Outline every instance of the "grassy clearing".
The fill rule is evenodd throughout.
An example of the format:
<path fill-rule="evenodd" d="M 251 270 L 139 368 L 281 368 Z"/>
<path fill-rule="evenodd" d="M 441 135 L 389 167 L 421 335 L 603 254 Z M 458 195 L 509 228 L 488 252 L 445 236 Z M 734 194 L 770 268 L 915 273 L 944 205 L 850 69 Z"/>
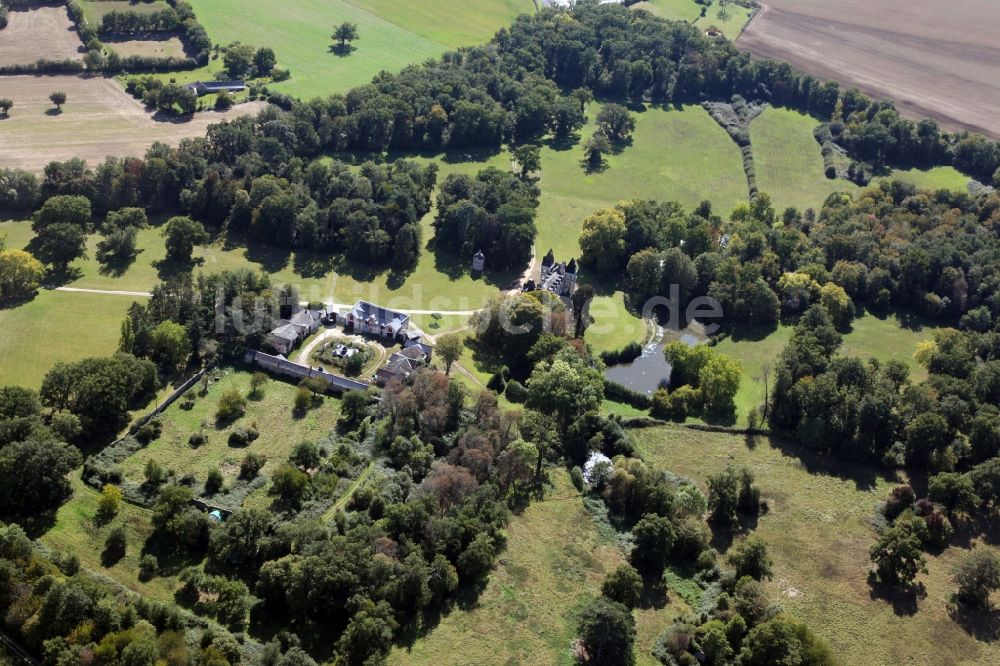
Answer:
<path fill-rule="evenodd" d="M 819 121 L 812 117 L 789 109 L 770 107 L 750 123 L 750 131 L 755 163 L 758 189 L 770 195 L 775 208 L 779 213 L 788 207 L 795 207 L 802 211 L 810 207 L 818 209 L 829 194 L 836 191 L 858 192 L 857 186 L 845 180 L 831 180 L 826 178 L 819 144 L 814 139 L 812 131 Z"/>
<path fill-rule="evenodd" d="M 518 14 L 534 13 L 536 4 L 531 0 L 488 0 L 470 3 L 466 0 L 426 0 L 422 2 L 400 3 L 396 0 L 346 0 L 351 4 L 402 28 L 436 43 L 452 48 L 483 43 L 489 40 L 499 28 L 509 25 Z"/>
<path fill-rule="evenodd" d="M 695 23 L 698 27 L 707 30 L 711 28 L 718 29 L 728 40 L 735 41 L 739 36 L 749 20 L 752 10 L 739 6 L 734 3 L 729 3 L 726 8 L 724 17 L 720 17 L 718 3 L 714 3 L 707 11 L 705 16 L 698 19 Z"/>
<path fill-rule="evenodd" d="M 780 325 L 776 328 L 767 332 L 752 330 L 744 330 L 720 340 L 716 347 L 719 352 L 737 359 L 743 364 L 743 374 L 735 400 L 738 424 L 746 424 L 750 411 L 764 403 L 765 395 L 765 368 L 769 373 L 769 382 L 773 382 L 774 372 L 778 357 L 789 341 L 793 330 L 791 326 Z"/>
<path fill-rule="evenodd" d="M 670 20 L 680 20 L 694 23 L 700 15 L 701 7 L 692 0 L 648 0 L 631 5 L 631 8 L 645 10 L 656 16 Z"/>
<path fill-rule="evenodd" d="M 546 664 L 573 664 L 569 646 L 575 636 L 576 613 L 588 600 L 597 595 L 603 578 L 623 560 L 623 555 L 612 542 L 602 537 L 592 517 L 585 511 L 580 494 L 573 488 L 565 470 L 553 470 L 553 486 L 543 501 L 535 502 L 522 514 L 513 517 L 508 530 L 508 543 L 476 604 L 470 608 L 458 608 L 442 618 L 439 624 L 409 647 L 393 650 L 389 664 L 423 665 Z M 637 662 L 643 666 L 656 664 L 648 652 L 655 637 L 683 607 L 682 602 L 672 598 L 664 608 L 637 611 Z"/>
<path fill-rule="evenodd" d="M 621 291 L 608 295 L 596 296 L 590 304 L 590 313 L 592 322 L 585 332 L 584 338 L 592 347 L 596 353 L 620 349 L 632 342 L 644 342 L 647 337 L 647 327 L 643 320 L 627 310 L 624 303 L 624 295 Z"/>
<path fill-rule="evenodd" d="M 172 601 L 176 580 L 172 577 L 157 577 L 145 582 L 139 580 L 138 574 L 143 545 L 153 531 L 149 511 L 123 502 L 118 515 L 112 522 L 106 523 L 96 520 L 99 497 L 99 493 L 82 483 L 77 472 L 73 472 L 70 476 L 74 496 L 59 509 L 53 527 L 39 539 L 43 544 L 58 552 L 72 552 L 79 556 L 82 566 L 95 572 L 107 576 L 128 588 L 149 598 L 164 602 Z M 126 528 L 127 538 L 126 554 L 120 561 L 113 563 L 102 560 L 105 540 L 113 527 L 120 524 Z"/>
<path fill-rule="evenodd" d="M 0 385 L 15 384 L 38 389 L 45 374 L 56 362 L 78 360 L 85 357 L 109 355 L 115 351 L 119 340 L 120 322 L 131 302 L 129 298 L 109 295 L 79 294 L 41 290 L 33 300 L 13 308 L 0 309 Z"/>
<path fill-rule="evenodd" d="M 395 72 L 406 66 L 439 56 L 450 48 L 483 42 L 501 27 L 509 24 L 516 15 L 534 10 L 531 0 L 482 0 L 473 4 L 457 0 L 428 0 L 418 3 L 400 3 L 389 0 L 362 1 L 354 0 L 292 0 L 281 3 L 246 3 L 241 0 L 196 0 L 192 3 L 198 17 L 215 43 L 226 44 L 238 40 L 258 46 L 269 46 L 275 50 L 281 67 L 291 68 L 292 79 L 272 86 L 277 90 L 304 98 L 324 96 L 370 82 L 381 71 Z M 342 55 L 331 51 L 331 35 L 336 25 L 345 21 L 358 24 L 359 38 L 350 54 Z"/>
<path fill-rule="evenodd" d="M 123 477 L 141 483 L 147 460 L 155 460 L 166 468 L 175 470 L 179 476 L 190 473 L 202 482 L 210 469 L 221 469 L 228 485 L 238 477 L 240 460 L 249 452 L 263 453 L 268 459 L 262 473 L 267 474 L 287 460 L 295 445 L 305 440 L 313 440 L 326 435 L 335 428 L 339 412 L 339 400 L 324 396 L 321 405 L 312 409 L 302 418 L 293 414 L 293 402 L 296 385 L 273 379 L 264 386 L 262 398 L 247 400 L 246 414 L 232 423 L 217 423 L 215 417 L 220 395 L 234 388 L 245 396 L 249 394 L 251 373 L 226 367 L 220 381 L 211 384 L 206 396 L 199 395 L 200 387 L 191 390 L 198 398 L 190 411 L 183 409 L 179 400 L 162 415 L 163 429 L 161 437 L 123 462 L 121 466 Z M 228 445 L 228 436 L 236 427 L 245 427 L 255 423 L 261 436 L 248 447 L 234 448 Z M 189 435 L 203 430 L 208 441 L 196 449 L 188 444 Z"/>
<path fill-rule="evenodd" d="M 841 355 L 854 356 L 864 359 L 875 358 L 881 361 L 898 360 L 904 362 L 910 369 L 912 380 L 916 382 L 926 379 L 927 375 L 926 369 L 916 363 L 913 356 L 918 343 L 931 338 L 936 325 L 911 316 L 893 315 L 881 318 L 868 313 L 852 322 L 851 331 L 844 335 Z"/>
<path fill-rule="evenodd" d="M 920 189 L 934 190 L 945 189 L 963 192 L 968 192 L 969 177 L 950 166 L 941 166 L 923 170 L 915 168 L 907 170 L 897 170 L 893 172 L 891 178 L 911 183 Z"/>
<path fill-rule="evenodd" d="M 773 581 L 768 584 L 773 598 L 827 640 L 843 664 L 884 665 L 910 663 L 932 666 L 999 663 L 1000 643 L 978 642 L 949 618 L 944 604 L 952 590 L 950 567 L 965 551 L 955 546 L 939 556 L 928 557 L 929 573 L 918 578 L 926 585 L 926 597 L 917 600 L 915 614 L 905 609 L 905 605 L 873 596 L 866 581 L 870 565 L 868 551 L 876 535 L 867 521 L 895 483 L 866 467 L 837 463 L 794 446 L 759 438 L 752 449 L 741 436 L 693 431 L 676 426 L 633 431 L 641 455 L 651 462 L 704 484 L 708 474 L 716 473 L 730 463 L 748 466 L 754 473 L 771 510 L 760 519 L 756 532 L 766 540 L 775 562 Z"/>
<path fill-rule="evenodd" d="M 919 382 L 927 377 L 926 370 L 914 362 L 913 354 L 919 341 L 931 338 L 933 326 L 911 318 L 896 315 L 880 318 L 866 312 L 852 323 L 851 330 L 844 334 L 842 347 L 839 352 L 842 356 L 858 357 L 864 360 L 875 358 L 881 361 L 898 360 L 904 362 L 910 369 L 912 381 Z M 744 372 L 735 400 L 739 424 L 746 424 L 749 411 L 762 404 L 765 398 L 764 375 L 766 368 L 772 383 L 778 358 L 792 336 L 793 326 L 781 324 L 771 330 L 743 330 L 720 340 L 716 347 L 718 351 L 737 359 L 743 364 Z"/>

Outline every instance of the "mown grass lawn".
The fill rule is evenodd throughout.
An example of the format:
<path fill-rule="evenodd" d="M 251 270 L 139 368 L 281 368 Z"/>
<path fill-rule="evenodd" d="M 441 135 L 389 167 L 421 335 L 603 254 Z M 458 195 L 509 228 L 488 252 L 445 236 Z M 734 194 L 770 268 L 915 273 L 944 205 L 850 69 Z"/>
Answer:
<path fill-rule="evenodd" d="M 508 529 L 508 543 L 477 602 L 471 608 L 458 608 L 443 617 L 438 625 L 408 647 L 396 648 L 389 657 L 389 664 L 426 665 L 551 664 L 572 665 L 571 644 L 576 634 L 576 614 L 592 598 L 600 594 L 602 579 L 625 559 L 613 541 L 601 535 L 593 518 L 586 512 L 581 496 L 572 486 L 564 469 L 551 470 L 552 486 L 544 500 L 535 502 L 520 515 L 513 516 Z M 638 632 L 636 644 L 637 663 L 646 666 L 658 663 L 648 654 L 656 637 L 685 606 L 673 596 L 663 608 L 636 611 Z"/>
<path fill-rule="evenodd" d="M 56 363 L 62 361 L 75 361 L 85 357 L 109 355 L 115 351 L 119 342 L 120 324 L 132 299 L 121 296 L 71 293 L 41 290 L 33 300 L 19 305 L 0 309 L 0 385 L 14 384 L 36 389 L 40 387 L 45 373 Z"/>
<path fill-rule="evenodd" d="M 932 339 L 933 331 L 939 326 L 921 318 L 899 313 L 881 317 L 867 313 L 852 322 L 850 331 L 844 335 L 840 353 L 845 356 L 855 356 L 865 360 L 873 358 L 883 362 L 891 360 L 903 361 L 910 369 L 911 378 L 915 383 L 927 378 L 927 370 L 915 362 L 913 357 L 917 344 L 922 341 Z"/>
<path fill-rule="evenodd" d="M 773 204 L 779 215 L 786 207 L 797 207 L 800 212 L 810 208 L 819 209 L 828 195 L 836 191 L 858 192 L 859 188 L 849 181 L 838 179 L 832 180 L 825 177 L 821 150 L 812 133 L 819 121 L 808 115 L 784 108 L 769 107 L 749 124 L 754 157 L 758 190 L 770 195 Z"/>
<path fill-rule="evenodd" d="M 303 417 L 293 413 L 293 402 L 297 386 L 274 378 L 265 383 L 261 397 L 247 399 L 245 416 L 228 423 L 218 423 L 215 417 L 220 397 L 227 390 L 235 389 L 245 396 L 249 396 L 251 372 L 223 367 L 221 380 L 211 383 L 207 395 L 200 396 L 200 385 L 190 391 L 197 397 L 193 408 L 186 410 L 176 401 L 162 416 L 163 429 L 161 437 L 128 458 L 120 466 L 125 479 L 142 483 L 145 466 L 149 460 L 155 460 L 165 468 L 174 470 L 178 476 L 192 474 L 202 483 L 211 469 L 220 469 L 228 485 L 238 477 L 240 462 L 247 453 L 252 452 L 265 455 L 268 459 L 262 473 L 268 474 L 286 461 L 296 445 L 303 441 L 314 441 L 329 434 L 335 428 L 339 412 L 339 399 L 323 396 L 321 405 L 311 408 Z M 247 447 L 230 447 L 227 438 L 235 428 L 255 425 L 261 435 Z M 196 448 L 189 444 L 190 434 L 203 431 L 208 442 Z"/>
<path fill-rule="evenodd" d="M 954 587 L 950 580 L 951 566 L 966 551 L 954 545 L 939 556 L 928 556 L 929 574 L 917 577 L 926 587 L 926 596 L 916 601 L 916 613 L 873 594 L 868 585 L 869 549 L 876 536 L 868 520 L 895 483 L 869 466 L 843 464 L 793 445 L 758 437 L 750 447 L 743 436 L 700 432 L 680 427 L 667 426 L 633 431 L 641 456 L 662 468 L 696 480 L 704 489 L 707 476 L 724 469 L 727 464 L 745 465 L 753 471 L 770 509 L 759 521 L 755 533 L 765 539 L 774 562 L 774 578 L 768 585 L 772 597 L 829 643 L 841 663 L 883 666 L 907 663 L 935 666 L 999 663 L 1000 643 L 978 641 L 947 616 L 946 601 Z"/>
<path fill-rule="evenodd" d="M 280 66 L 291 69 L 292 79 L 272 86 L 276 90 L 302 98 L 322 97 L 368 83 L 381 71 L 396 72 L 406 66 L 437 57 L 448 49 L 485 42 L 500 28 L 509 24 L 518 14 L 535 11 L 531 0 L 481 0 L 471 3 L 460 0 L 427 0 L 411 3 L 400 3 L 389 0 L 289 0 L 279 3 L 244 2 L 240 0 L 194 0 L 192 4 L 199 19 L 214 42 L 225 45 L 237 40 L 274 49 Z M 359 37 L 349 55 L 333 52 L 331 35 L 336 26 L 345 21 L 358 25 Z"/>
<path fill-rule="evenodd" d="M 644 342 L 648 336 L 648 327 L 642 319 L 626 309 L 623 292 L 617 291 L 611 294 L 595 296 L 590 305 L 590 316 L 592 320 L 583 337 L 598 354 L 605 351 L 619 350 L 632 342 Z"/>

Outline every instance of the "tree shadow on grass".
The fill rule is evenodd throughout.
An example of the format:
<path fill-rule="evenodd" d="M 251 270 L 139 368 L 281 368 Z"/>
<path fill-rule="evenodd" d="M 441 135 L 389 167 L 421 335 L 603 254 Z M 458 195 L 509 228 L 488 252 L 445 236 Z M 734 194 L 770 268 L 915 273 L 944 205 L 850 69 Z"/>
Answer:
<path fill-rule="evenodd" d="M 340 57 L 347 57 L 357 50 L 357 47 L 350 44 L 334 44 L 329 46 L 328 52 Z"/>
<path fill-rule="evenodd" d="M 30 515 L 10 514 L 0 514 L 0 522 L 7 523 L 17 523 L 31 539 L 38 539 L 54 527 L 56 523 L 57 510 L 45 510 L 40 513 Z M 70 498 L 68 495 L 65 500 Z"/>
<path fill-rule="evenodd" d="M 126 554 L 126 550 L 123 548 L 115 548 L 106 546 L 101 554 L 101 565 L 105 568 L 110 568 L 122 560 Z"/>
<path fill-rule="evenodd" d="M 992 643 L 1000 640 L 1000 609 L 992 606 L 984 608 L 971 608 L 963 604 L 951 603 L 948 607 L 948 613 L 950 618 L 963 629 L 966 633 L 980 641 Z"/>
<path fill-rule="evenodd" d="M 771 446 L 784 455 L 797 460 L 808 473 L 813 475 L 820 474 L 853 481 L 857 490 L 871 491 L 876 487 L 879 479 L 884 479 L 890 482 L 897 482 L 898 478 L 894 474 L 890 475 L 873 463 L 866 464 L 846 462 L 838 460 L 831 455 L 816 451 L 797 443 L 782 438 L 776 434 L 767 438 Z"/>
<path fill-rule="evenodd" d="M 117 278 L 123 276 L 135 262 L 138 254 L 145 250 L 138 250 L 136 255 L 120 258 L 117 257 L 111 258 L 106 262 L 100 263 L 99 272 L 102 276 L 107 276 Z"/>
<path fill-rule="evenodd" d="M 888 602 L 892 606 L 894 613 L 898 616 L 911 616 L 917 613 L 919 609 L 919 602 L 928 596 L 923 582 L 903 587 L 883 584 L 871 573 L 868 581 L 870 599 Z"/>
<path fill-rule="evenodd" d="M 544 146 L 555 152 L 562 152 L 570 150 L 577 146 L 581 139 L 581 135 L 577 132 L 573 132 L 563 136 L 554 136 L 544 142 Z"/>
<path fill-rule="evenodd" d="M 754 325 L 746 324 L 737 324 L 727 329 L 727 334 L 733 342 L 739 342 L 743 341 L 758 342 L 764 340 L 776 331 L 778 327 L 777 323 L 771 323 Z"/>
<path fill-rule="evenodd" d="M 205 260 L 202 256 L 188 261 L 180 261 L 165 259 L 155 261 L 151 264 L 157 271 L 158 276 L 161 281 L 167 281 L 185 274 L 191 273 L 195 268 L 203 265 Z"/>

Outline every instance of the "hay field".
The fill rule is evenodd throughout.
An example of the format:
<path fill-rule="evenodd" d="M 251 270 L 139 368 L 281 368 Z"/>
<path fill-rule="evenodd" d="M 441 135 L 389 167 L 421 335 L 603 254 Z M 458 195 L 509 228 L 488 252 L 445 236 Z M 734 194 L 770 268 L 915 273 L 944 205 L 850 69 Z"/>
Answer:
<path fill-rule="evenodd" d="M 4 166 L 40 172 L 49 161 L 80 157 L 93 165 L 109 156 L 142 155 L 151 143 L 158 141 L 176 145 L 182 138 L 204 136 L 208 126 L 225 118 L 259 112 L 264 103 L 240 104 L 224 114 L 213 111 L 199 112 L 190 119 L 182 121 L 159 121 L 149 114 L 140 102 L 127 95 L 118 83 L 110 78 L 66 76 L 11 76 L 0 79 L 4 96 L 15 101 L 9 117 L 0 121 L 0 155 L 4 155 Z M 47 96 L 54 91 L 66 91 L 68 99 L 61 113 L 56 113 Z"/>
<path fill-rule="evenodd" d="M 155 57 L 159 58 L 172 57 L 181 58 L 185 56 L 184 45 L 178 37 L 171 36 L 163 38 L 155 38 L 138 40 L 110 41 L 104 43 L 123 57 L 137 56 L 144 57 Z"/>
<path fill-rule="evenodd" d="M 801 70 L 859 88 L 873 96 L 894 99 L 902 112 L 914 117 L 933 117 L 950 129 L 970 129 L 1000 137 L 1000 119 L 995 110 L 1000 104 L 1000 3 L 990 0 L 911 0 L 903 4 L 886 0 L 767 0 L 767 8 L 751 22 L 736 43 L 760 56 L 784 59 Z"/>
<path fill-rule="evenodd" d="M 82 59 L 82 45 L 64 6 L 44 6 L 10 12 L 8 26 L 0 31 L 0 65 L 21 65 L 34 63 L 41 58 L 49 60 Z"/>

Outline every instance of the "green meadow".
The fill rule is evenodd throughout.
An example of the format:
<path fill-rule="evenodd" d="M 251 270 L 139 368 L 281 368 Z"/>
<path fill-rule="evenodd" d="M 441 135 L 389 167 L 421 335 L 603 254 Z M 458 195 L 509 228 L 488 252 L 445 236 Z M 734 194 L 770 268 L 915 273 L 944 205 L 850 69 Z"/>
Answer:
<path fill-rule="evenodd" d="M 392 652 L 387 663 L 392 665 L 429 666 L 457 666 L 495 664 L 548 664 L 572 666 L 571 644 L 576 633 L 576 614 L 589 599 L 599 595 L 603 578 L 625 560 L 622 551 L 586 510 L 581 495 L 572 487 L 565 469 L 551 470 L 551 485 L 542 501 L 534 501 L 523 513 L 513 516 L 507 531 L 507 546 L 474 606 L 455 608 L 426 633 Z M 636 609 L 636 663 L 640 666 L 655 666 L 658 662 L 649 654 L 657 636 L 687 605 L 672 594 L 664 607 Z"/>
<path fill-rule="evenodd" d="M 368 83 L 381 71 L 395 72 L 409 65 L 439 56 L 447 50 L 484 42 L 519 14 L 534 11 L 532 0 L 481 0 L 471 3 L 460 0 L 426 0 L 410 3 L 400 3 L 389 0 L 289 0 L 279 3 L 244 2 L 240 0 L 193 0 L 194 11 L 214 42 L 225 45 L 237 41 L 274 48 L 280 65 L 291 70 L 292 78 L 272 87 L 290 95 L 307 98 L 347 91 L 356 86 Z M 349 55 L 333 52 L 331 35 L 337 25 L 346 21 L 358 25 L 359 37 Z"/>
<path fill-rule="evenodd" d="M 68 362 L 94 356 L 107 356 L 115 351 L 119 342 L 120 323 L 132 299 L 116 295 L 84 294 L 41 290 L 32 301 L 17 306 L 0 309 L 0 385 L 15 384 L 38 389 L 45 374 L 56 362 Z"/>
<path fill-rule="evenodd" d="M 917 576 L 926 593 L 913 601 L 918 610 L 915 614 L 907 600 L 883 598 L 873 593 L 866 581 L 870 567 L 869 549 L 877 536 L 869 521 L 896 482 L 869 466 L 840 463 L 787 442 L 757 436 L 751 443 L 744 436 L 702 432 L 676 426 L 632 430 L 640 456 L 658 466 L 694 480 L 705 490 L 708 475 L 717 473 L 730 464 L 747 466 L 753 473 L 769 508 L 760 519 L 754 532 L 763 538 L 774 561 L 774 577 L 768 584 L 771 598 L 826 640 L 842 664 L 951 666 L 956 664 L 999 663 L 1000 643 L 976 640 L 948 616 L 947 603 L 953 588 L 951 568 L 966 552 L 967 546 L 952 546 L 939 555 L 928 554 L 928 573 Z"/>
<path fill-rule="evenodd" d="M 826 178 L 821 150 L 812 133 L 819 121 L 808 115 L 784 108 L 769 107 L 750 123 L 750 133 L 753 150 L 758 190 L 770 194 L 774 207 L 779 213 L 788 207 L 795 207 L 802 211 L 808 208 L 819 209 L 829 194 L 838 191 L 858 192 L 859 188 L 851 182 L 840 179 L 833 180 Z"/>

